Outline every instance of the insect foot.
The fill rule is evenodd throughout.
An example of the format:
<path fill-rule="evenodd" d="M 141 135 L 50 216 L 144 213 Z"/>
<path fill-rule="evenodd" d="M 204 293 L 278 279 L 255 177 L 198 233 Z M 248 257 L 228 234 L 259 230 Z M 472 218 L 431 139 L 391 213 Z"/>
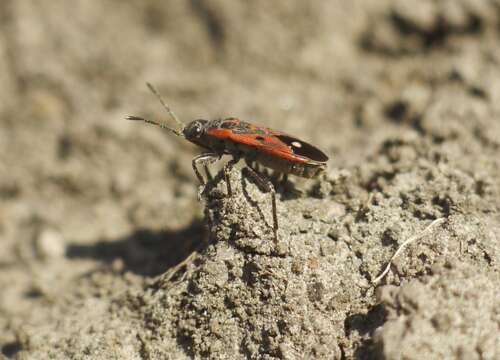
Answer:
<path fill-rule="evenodd" d="M 234 167 L 227 174 L 227 178 L 231 183 L 231 196 L 226 193 L 227 186 L 225 176 L 222 170 L 213 180 L 208 182 L 203 192 L 206 203 L 206 215 L 212 237 L 219 241 L 225 241 L 246 252 L 266 255 L 281 256 L 287 255 L 288 249 L 286 237 L 281 238 L 274 227 L 273 206 L 270 200 L 271 195 L 260 189 L 259 185 L 245 175 L 246 171 Z M 280 201 L 276 195 L 277 214 L 279 218 Z"/>

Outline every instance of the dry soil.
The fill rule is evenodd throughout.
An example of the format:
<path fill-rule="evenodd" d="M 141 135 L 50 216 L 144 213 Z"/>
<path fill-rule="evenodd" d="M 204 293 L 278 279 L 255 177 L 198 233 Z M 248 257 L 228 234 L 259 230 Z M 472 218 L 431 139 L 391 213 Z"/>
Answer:
<path fill-rule="evenodd" d="M 496 0 L 395 0 L 275 1 L 193 0 L 187 1 L 1 0 L 0 21 L 0 358 L 32 359 L 500 359 L 500 3 Z M 324 177 L 309 181 L 275 182 L 278 193 L 279 242 L 273 242 L 270 198 L 238 167 L 231 174 L 234 196 L 227 198 L 224 177 L 219 174 L 201 190 L 191 168 L 191 159 L 199 150 L 168 132 L 122 119 L 128 114 L 167 118 L 165 113 L 143 83 L 154 82 L 181 119 L 237 117 L 297 135 L 324 150 L 331 158 Z M 414 240 L 397 256 L 383 280 L 374 282 L 398 248 L 409 238 Z"/>

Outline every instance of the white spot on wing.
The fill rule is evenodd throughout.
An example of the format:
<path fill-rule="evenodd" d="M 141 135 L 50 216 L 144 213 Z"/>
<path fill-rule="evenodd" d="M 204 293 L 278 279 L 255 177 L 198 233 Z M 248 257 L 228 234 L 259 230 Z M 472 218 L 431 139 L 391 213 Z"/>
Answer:
<path fill-rule="evenodd" d="M 302 146 L 302 144 L 301 143 L 297 141 L 293 141 L 292 143 L 291 141 L 291 145 L 296 148 L 301 148 Z"/>

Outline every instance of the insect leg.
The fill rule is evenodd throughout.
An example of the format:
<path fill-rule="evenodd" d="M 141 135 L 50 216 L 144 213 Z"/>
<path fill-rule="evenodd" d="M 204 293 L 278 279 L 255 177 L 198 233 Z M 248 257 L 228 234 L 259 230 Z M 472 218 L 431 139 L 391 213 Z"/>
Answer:
<path fill-rule="evenodd" d="M 193 158 L 192 162 L 192 166 L 195 173 L 197 177 L 202 185 L 205 185 L 205 181 L 202 176 L 199 170 L 198 169 L 198 165 L 202 165 L 206 167 L 207 165 L 212 163 L 219 159 L 220 159 L 220 155 L 216 153 L 202 153 L 204 154 L 200 154 Z"/>
<path fill-rule="evenodd" d="M 278 223 L 276 203 L 276 195 L 274 187 L 271 181 L 263 176 L 257 172 L 247 163 L 247 167 L 246 168 L 249 175 L 254 179 L 258 186 L 265 190 L 266 192 L 270 192 L 271 194 L 272 203 L 273 223 L 274 238 L 276 242 L 278 241 L 277 234 L 278 227 Z"/>
<path fill-rule="evenodd" d="M 208 164 L 204 164 L 204 168 L 205 174 L 207 178 L 207 181 L 209 181 L 213 179 L 213 177 L 207 165 Z"/>
<path fill-rule="evenodd" d="M 225 180 L 227 185 L 228 195 L 230 198 L 232 195 L 232 191 L 230 179 L 230 172 L 234 165 L 240 160 L 240 156 L 236 156 L 226 163 L 223 169 L 224 177 L 225 175 Z"/>
<path fill-rule="evenodd" d="M 282 176 L 282 186 L 285 187 L 288 181 L 288 173 L 283 173 Z"/>

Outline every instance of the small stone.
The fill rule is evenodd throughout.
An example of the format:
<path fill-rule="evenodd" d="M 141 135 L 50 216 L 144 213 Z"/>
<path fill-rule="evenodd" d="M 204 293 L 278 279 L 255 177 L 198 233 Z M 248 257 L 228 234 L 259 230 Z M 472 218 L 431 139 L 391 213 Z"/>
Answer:
<path fill-rule="evenodd" d="M 291 268 L 292 272 L 298 275 L 302 274 L 304 271 L 304 260 L 299 258 L 297 258 L 293 260 L 291 264 Z"/>
<path fill-rule="evenodd" d="M 58 231 L 51 229 L 45 229 L 40 231 L 35 241 L 35 246 L 37 254 L 40 258 L 44 259 L 59 258 L 65 255 L 65 242 L 63 237 Z"/>
<path fill-rule="evenodd" d="M 119 274 L 123 272 L 125 268 L 125 265 L 123 259 L 117 258 L 119 259 L 115 259 L 111 264 L 111 269 L 114 273 Z"/>

